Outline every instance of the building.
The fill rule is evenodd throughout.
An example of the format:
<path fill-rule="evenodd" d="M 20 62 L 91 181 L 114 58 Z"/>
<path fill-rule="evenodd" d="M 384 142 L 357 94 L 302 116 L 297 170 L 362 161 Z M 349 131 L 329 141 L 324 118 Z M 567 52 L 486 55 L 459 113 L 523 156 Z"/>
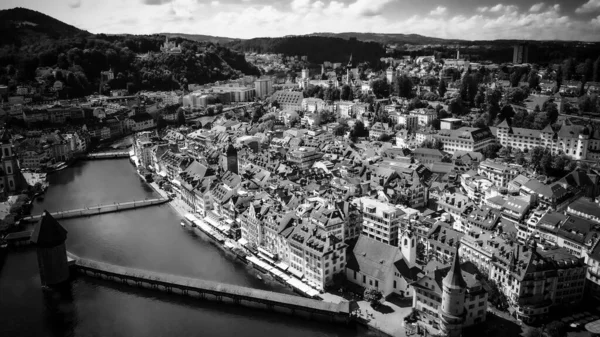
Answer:
<path fill-rule="evenodd" d="M 458 118 L 446 118 L 440 120 L 440 129 L 445 130 L 454 130 L 460 128 L 462 124 L 462 120 Z"/>
<path fill-rule="evenodd" d="M 21 173 L 16 155 L 15 155 L 10 134 L 7 130 L 2 130 L 0 133 L 0 194 L 6 196 L 20 192 L 25 185 L 25 181 Z"/>
<path fill-rule="evenodd" d="M 438 328 L 446 336 L 460 336 L 463 328 L 485 322 L 487 312 L 487 292 L 476 278 L 476 269 L 472 263 L 460 263 L 458 252 L 454 257 L 449 268 L 439 268 L 439 263 L 435 262 L 428 264 L 425 269 L 426 274 L 417 281 L 412 284 L 415 289 L 413 299 L 413 308 L 423 315 L 422 320 L 431 322 L 434 328 Z"/>
<path fill-rule="evenodd" d="M 401 125 L 403 126 L 408 130 L 415 130 L 418 128 L 419 124 L 419 117 L 415 115 L 409 115 L 397 113 L 396 112 L 395 117 L 389 116 L 394 120 L 395 120 L 397 125 Z"/>
<path fill-rule="evenodd" d="M 520 44 L 513 46 L 513 62 L 514 64 L 518 64 L 529 63 L 529 46 L 526 44 Z"/>
<path fill-rule="evenodd" d="M 229 171 L 235 173 L 235 174 L 239 174 L 239 170 L 238 153 L 237 149 L 232 145 L 234 144 L 229 144 L 222 159 L 222 168 L 225 172 Z"/>
<path fill-rule="evenodd" d="M 553 154 L 557 154 L 561 152 L 571 157 L 576 160 L 595 160 L 600 159 L 600 135 L 592 126 L 570 125 L 565 122 L 561 124 L 560 128 L 557 132 L 549 125 L 542 130 L 538 130 L 519 128 L 509 126 L 505 119 L 497 128 L 497 138 L 499 143 L 503 146 L 510 146 L 524 151 L 533 149 L 535 147 L 543 147 L 549 149 Z"/>
<path fill-rule="evenodd" d="M 332 283 L 333 279 L 336 274 L 344 273 L 346 269 L 346 249 L 347 245 L 333 235 L 328 235 L 325 230 L 314 224 L 302 222 L 294 227 L 287 238 L 287 243 L 289 246 L 289 271 L 300 279 L 305 278 L 308 283 L 319 290 L 324 290 L 326 286 Z"/>
<path fill-rule="evenodd" d="M 273 80 L 269 78 L 260 78 L 255 81 L 254 82 L 254 90 L 256 93 L 256 97 L 260 98 L 264 98 L 272 94 L 273 92 Z"/>
<path fill-rule="evenodd" d="M 69 268 L 67 258 L 65 242 L 67 238 L 67 232 L 52 216 L 48 211 L 44 211 L 43 215 L 34 228 L 31 238 L 31 242 L 36 245 L 39 271 L 42 286 L 53 286 L 67 281 L 69 277 Z"/>
<path fill-rule="evenodd" d="M 299 169 L 311 168 L 313 164 L 321 158 L 323 154 L 317 151 L 317 148 L 311 147 L 301 147 L 296 150 L 289 151 L 286 155 L 286 159 L 290 164 L 295 166 Z"/>
<path fill-rule="evenodd" d="M 442 162 L 443 157 L 447 157 L 449 155 L 440 150 L 434 149 L 422 148 L 418 148 L 413 151 L 413 155 L 414 159 L 419 161 L 422 164 L 426 164 L 437 163 Z"/>
<path fill-rule="evenodd" d="M 495 138 L 489 128 L 480 128 L 482 129 L 467 127 L 463 127 L 455 130 L 441 130 L 437 133 L 431 134 L 432 138 L 436 139 L 441 142 L 442 142 L 444 151 L 452 154 L 456 151 L 480 151 L 488 145 L 495 142 Z M 420 135 L 417 132 L 417 137 Z"/>
<path fill-rule="evenodd" d="M 279 105 L 282 110 L 288 110 L 298 111 L 302 109 L 303 93 L 299 91 L 284 91 L 280 90 L 280 91 L 275 92 L 271 98 L 272 101 L 278 101 Z"/>
<path fill-rule="evenodd" d="M 394 246 L 398 246 L 399 230 L 399 225 L 402 217 L 405 213 L 400 209 L 391 204 L 367 197 L 361 197 L 352 201 L 363 213 L 362 235 L 366 236 L 380 242 Z"/>
<path fill-rule="evenodd" d="M 519 175 L 519 171 L 514 167 L 503 164 L 496 163 L 490 160 L 487 160 L 480 163 L 478 169 L 478 174 L 487 178 L 491 181 L 498 187 L 508 187 L 508 184 Z"/>
<path fill-rule="evenodd" d="M 421 269 L 415 267 L 414 261 L 411 263 L 404 255 L 399 248 L 381 242 L 363 235 L 361 235 L 358 239 L 352 251 L 348 256 L 348 261 L 346 267 L 346 279 L 351 282 L 365 288 L 373 288 L 381 291 L 384 297 L 393 294 L 397 294 L 403 297 L 413 296 L 412 288 L 408 285 L 416 280 Z M 416 245 L 412 237 L 412 244 L 411 253 L 416 254 Z M 411 245 L 410 241 L 407 245 Z"/>

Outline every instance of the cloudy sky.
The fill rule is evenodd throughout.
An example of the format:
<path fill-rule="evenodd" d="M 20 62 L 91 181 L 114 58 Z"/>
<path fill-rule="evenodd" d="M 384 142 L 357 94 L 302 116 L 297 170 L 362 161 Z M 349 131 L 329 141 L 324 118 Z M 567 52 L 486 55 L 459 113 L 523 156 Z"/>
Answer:
<path fill-rule="evenodd" d="M 481 0 L 1 0 L 0 8 L 24 7 L 36 10 L 93 33 L 120 33 L 143 34 L 170 32 L 211 35 L 244 38 L 304 34 L 316 32 L 348 32 L 413 33 L 437 37 L 479 40 L 484 39 L 551 39 L 600 41 L 600 0 Z"/>

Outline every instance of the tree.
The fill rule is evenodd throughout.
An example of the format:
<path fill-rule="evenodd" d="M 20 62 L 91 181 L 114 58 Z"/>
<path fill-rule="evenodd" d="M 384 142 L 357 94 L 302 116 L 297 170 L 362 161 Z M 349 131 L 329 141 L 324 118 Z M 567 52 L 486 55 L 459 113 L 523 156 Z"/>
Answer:
<path fill-rule="evenodd" d="M 364 137 L 368 137 L 369 135 L 369 131 L 365 127 L 363 122 L 361 121 L 357 121 L 354 125 L 354 127 L 350 135 L 353 138 Z"/>
<path fill-rule="evenodd" d="M 444 97 L 446 92 L 447 92 L 447 85 L 444 79 L 442 78 L 439 83 L 438 88 L 438 95 L 442 98 Z M 600 58 L 599 59 L 600 61 Z"/>
<path fill-rule="evenodd" d="M 546 112 L 541 112 L 536 114 L 533 123 L 532 128 L 537 130 L 541 130 L 545 128 L 549 123 L 550 125 L 550 121 Z"/>
<path fill-rule="evenodd" d="M 342 86 L 341 92 L 340 95 L 341 100 L 348 101 L 353 100 L 353 94 L 352 90 L 349 85 L 345 84 L 347 85 Z"/>
<path fill-rule="evenodd" d="M 556 91 L 557 93 L 560 89 L 562 84 L 563 78 L 563 73 L 562 66 L 559 66 L 556 73 Z"/>
<path fill-rule="evenodd" d="M 536 168 L 538 167 L 544 154 L 545 149 L 542 147 L 541 147 L 537 146 L 539 147 L 535 147 L 530 151 L 531 153 L 531 162 L 534 166 Z"/>
<path fill-rule="evenodd" d="M 383 298 L 383 294 L 378 290 L 374 288 L 367 288 L 369 289 L 365 289 L 363 296 L 363 300 L 370 302 L 371 306 L 375 307 L 380 304 L 380 302 Z"/>
<path fill-rule="evenodd" d="M 498 144 L 491 144 L 487 146 L 480 152 L 484 155 L 485 158 L 490 159 L 495 159 L 497 156 L 498 152 L 502 146 Z"/>
<path fill-rule="evenodd" d="M 525 157 L 523 152 L 520 151 L 515 154 L 515 161 L 517 164 L 522 166 L 523 165 L 526 163 Z"/>
<path fill-rule="evenodd" d="M 461 97 L 457 97 L 457 98 L 451 100 L 449 105 L 448 106 L 449 113 L 456 116 L 460 116 L 463 115 L 464 109 L 463 101 L 462 101 Z"/>
<path fill-rule="evenodd" d="M 375 80 L 372 84 L 372 88 L 373 92 L 378 99 L 382 98 L 386 98 L 389 97 L 390 90 L 389 85 L 387 81 L 387 79 L 383 78 L 384 79 L 379 79 Z"/>
<path fill-rule="evenodd" d="M 346 134 L 349 130 L 349 126 L 345 123 L 340 123 L 334 130 L 334 134 L 337 136 L 345 136 Z"/>
<path fill-rule="evenodd" d="M 539 87 L 540 79 L 536 71 L 535 70 L 531 70 L 528 76 L 528 80 L 529 88 L 532 90 L 539 90 Z"/>
<path fill-rule="evenodd" d="M 215 110 L 214 107 L 210 106 L 212 107 L 208 107 L 206 111 L 208 116 L 213 116 L 215 114 Z"/>
<path fill-rule="evenodd" d="M 561 321 L 552 321 L 552 322 L 547 325 L 546 325 L 545 329 L 544 329 L 548 337 L 565 337 L 567 334 L 567 328 L 565 324 Z"/>
<path fill-rule="evenodd" d="M 185 120 L 186 122 L 184 111 L 183 109 L 179 108 L 177 112 L 177 122 L 179 126 L 185 125 Z"/>
<path fill-rule="evenodd" d="M 542 111 L 546 112 L 547 114 L 548 119 L 550 123 L 554 123 L 557 119 L 559 115 L 558 107 L 557 106 L 553 101 L 549 100 L 545 102 L 544 103 L 542 107 Z"/>
<path fill-rule="evenodd" d="M 501 157 L 506 157 L 510 156 L 511 150 L 510 146 L 506 147 L 503 147 L 499 150 L 498 155 Z"/>
<path fill-rule="evenodd" d="M 397 81 L 397 85 L 398 95 L 401 97 L 408 98 L 412 97 L 413 84 L 411 79 L 406 75 L 401 75 L 403 76 L 398 77 L 396 83 Z"/>
<path fill-rule="evenodd" d="M 518 87 L 521 77 L 521 76 L 520 72 L 515 69 L 511 74 L 509 78 L 510 83 L 512 88 L 514 88 Z"/>
<path fill-rule="evenodd" d="M 165 128 L 167 123 L 166 122 L 166 121 L 162 115 L 159 115 L 158 117 L 157 124 L 157 128 L 159 131 Z"/>
<path fill-rule="evenodd" d="M 219 103 L 218 104 L 217 103 L 215 107 L 216 113 L 217 114 L 221 114 L 223 111 L 223 104 Z"/>
<path fill-rule="evenodd" d="M 524 333 L 524 337 L 544 337 L 544 335 L 541 329 L 536 327 L 529 327 L 529 329 Z"/>

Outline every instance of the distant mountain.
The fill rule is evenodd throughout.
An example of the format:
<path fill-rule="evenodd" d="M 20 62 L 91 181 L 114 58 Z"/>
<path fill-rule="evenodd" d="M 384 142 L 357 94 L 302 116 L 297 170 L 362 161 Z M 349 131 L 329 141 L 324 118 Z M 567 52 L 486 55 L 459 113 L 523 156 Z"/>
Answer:
<path fill-rule="evenodd" d="M 159 33 L 162 35 L 169 36 L 169 38 L 175 37 L 179 37 L 185 39 L 193 41 L 202 42 L 209 42 L 223 44 L 234 41 L 239 39 L 224 37 L 206 35 L 194 34 L 172 33 Z"/>
<path fill-rule="evenodd" d="M 335 37 L 347 39 L 354 38 L 361 41 L 371 41 L 386 44 L 413 44 L 417 45 L 432 44 L 453 44 L 467 42 L 463 40 L 449 39 L 444 39 L 424 36 L 416 34 L 394 34 L 372 33 L 346 32 L 342 33 L 338 33 L 318 32 L 320 33 L 307 34 L 307 36 L 316 36 Z"/>
<path fill-rule="evenodd" d="M 0 45 L 9 44 L 22 44 L 33 43 L 37 40 L 42 39 L 53 39 L 90 36 L 91 33 L 72 26 L 39 12 L 23 8 L 16 8 L 5 10 L 0 10 Z"/>
<path fill-rule="evenodd" d="M 375 42 L 366 42 L 355 39 L 345 39 L 337 37 L 315 36 L 308 36 L 291 36 L 275 38 L 257 38 L 246 40 L 238 40 L 228 43 L 227 46 L 241 52 L 274 53 L 288 55 L 300 55 L 307 56 L 310 63 L 323 63 L 324 61 L 337 62 L 348 62 L 351 55 L 354 62 L 378 62 L 381 57 L 385 56 L 385 48 L 381 43 Z"/>
<path fill-rule="evenodd" d="M 129 89 L 133 91 L 142 89 L 167 90 L 185 88 L 186 83 L 202 84 L 239 77 L 243 74 L 252 75 L 259 75 L 260 71 L 245 60 L 244 55 L 220 44 L 216 45 L 205 41 L 199 42 L 173 36 L 168 47 L 170 52 L 162 52 L 161 48 L 165 42 L 165 37 L 160 35 L 117 35 L 93 34 L 69 25 L 39 12 L 21 8 L 0 10 L 0 84 L 9 86 L 12 90 L 19 84 L 37 84 L 40 80 L 50 85 L 60 80 L 66 88 L 58 94 L 69 97 L 78 97 L 99 91 L 106 93 L 112 89 Z M 103 82 L 104 87 L 100 87 L 100 73 L 112 69 L 115 78 Z"/>

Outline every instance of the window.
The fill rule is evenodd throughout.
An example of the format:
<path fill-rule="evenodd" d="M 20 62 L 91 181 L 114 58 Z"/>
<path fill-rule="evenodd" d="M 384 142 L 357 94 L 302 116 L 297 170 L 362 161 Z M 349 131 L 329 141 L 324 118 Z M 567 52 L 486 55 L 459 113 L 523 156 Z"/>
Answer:
<path fill-rule="evenodd" d="M 396 289 L 397 287 L 397 282 L 395 279 L 393 282 L 393 288 Z"/>
<path fill-rule="evenodd" d="M 363 275 L 363 283 L 366 283 L 366 277 L 367 276 Z"/>
<path fill-rule="evenodd" d="M 373 284 L 372 280 L 370 278 L 369 283 L 369 285 L 372 286 Z"/>

